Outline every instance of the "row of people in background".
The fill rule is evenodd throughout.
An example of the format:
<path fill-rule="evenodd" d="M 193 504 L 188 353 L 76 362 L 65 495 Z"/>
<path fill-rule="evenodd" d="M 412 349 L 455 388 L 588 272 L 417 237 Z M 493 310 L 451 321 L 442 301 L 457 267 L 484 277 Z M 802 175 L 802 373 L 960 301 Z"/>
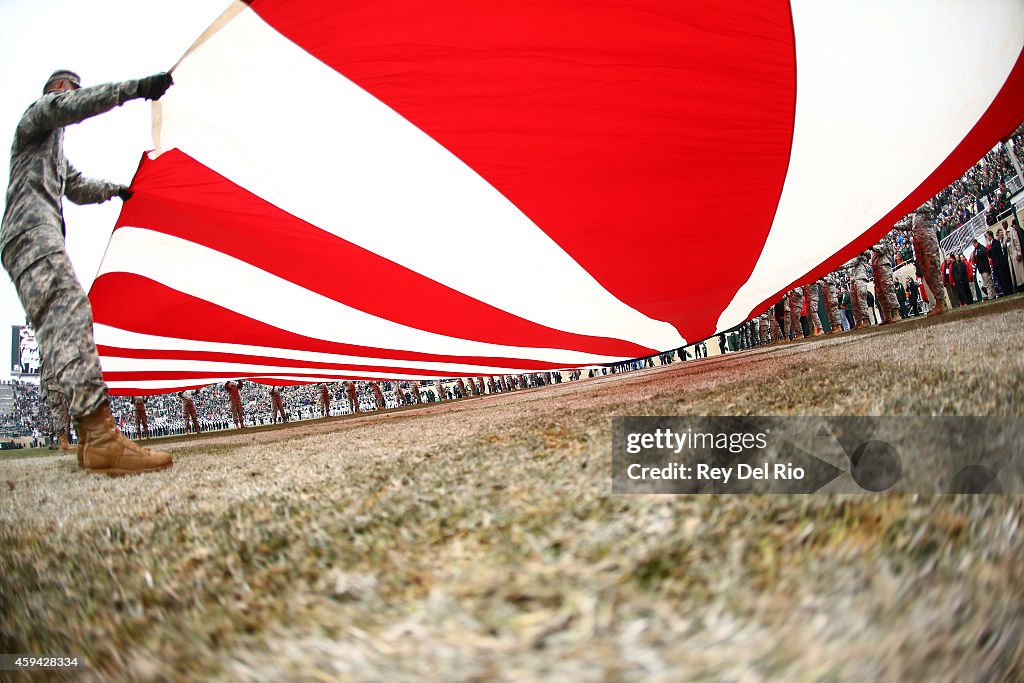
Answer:
<path fill-rule="evenodd" d="M 112 398 L 112 410 L 120 428 L 132 438 L 147 439 L 157 436 L 176 435 L 231 428 L 242 429 L 253 426 L 384 410 L 408 405 L 443 401 L 559 383 L 563 381 L 563 373 L 553 372 L 500 377 L 457 378 L 424 385 L 416 381 L 350 381 L 289 386 L 267 385 L 251 381 L 236 380 L 176 394 Z M 570 381 L 581 379 L 582 370 L 567 372 Z"/>
<path fill-rule="evenodd" d="M 645 369 L 694 357 L 684 347 L 666 353 L 590 369 L 513 375 L 444 379 L 425 384 L 415 381 L 351 381 L 290 386 L 268 385 L 252 381 L 232 380 L 225 383 L 177 393 L 111 398 L 112 413 L 120 429 L 131 438 L 143 440 L 158 437 L 255 426 L 390 409 L 420 403 L 433 403 L 519 390 L 581 380 L 585 371 L 590 378 Z M 24 385 L 34 393 L 33 414 L 41 414 L 38 386 Z M 707 357 L 706 342 L 693 345 L 696 357 Z"/>
<path fill-rule="evenodd" d="M 767 311 L 719 337 L 722 350 L 740 350 L 770 343 L 872 325 L 890 323 L 925 313 L 940 314 L 954 307 L 1024 291 L 1024 233 L 1015 216 L 985 233 L 985 243 L 975 239 L 968 257 L 963 254 L 950 254 L 940 262 L 938 238 L 928 219 L 931 215 L 930 205 L 924 205 L 877 244 L 825 278 L 787 292 L 778 303 Z M 905 284 L 893 277 L 894 269 L 900 262 L 892 250 L 899 242 L 893 238 L 902 232 L 912 237 L 915 277 L 907 277 Z M 819 304 L 819 297 L 824 297 L 824 307 Z"/>
<path fill-rule="evenodd" d="M 978 239 L 974 240 L 971 261 L 982 280 L 983 298 L 988 299 L 1013 294 L 1024 289 L 1024 234 L 1015 216 L 1012 221 L 1005 221 L 994 230 L 990 229 L 985 233 L 986 243 L 982 244 Z"/>

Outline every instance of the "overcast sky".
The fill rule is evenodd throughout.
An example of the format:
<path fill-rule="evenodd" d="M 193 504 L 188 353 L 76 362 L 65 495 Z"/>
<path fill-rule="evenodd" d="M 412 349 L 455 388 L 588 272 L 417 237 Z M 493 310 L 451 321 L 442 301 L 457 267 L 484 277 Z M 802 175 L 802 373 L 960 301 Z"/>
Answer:
<path fill-rule="evenodd" d="M 170 3 L 153 0 L 95 0 L 73 2 L 62 0 L 0 0 L 0 84 L 4 85 L 0 106 L 0 145 L 4 151 L 0 169 L 0 183 L 6 192 L 8 182 L 10 145 L 17 122 L 28 105 L 38 98 L 48 76 L 58 68 L 70 69 L 81 75 L 84 86 L 135 78 L 170 69 L 198 37 L 229 4 L 228 0 L 179 0 Z M 129 102 L 111 112 L 67 128 L 65 155 L 85 176 L 129 184 L 143 153 L 152 148 L 149 102 L 142 100 Z M 65 200 L 68 252 L 85 291 L 89 291 L 122 204 L 116 198 L 103 204 L 80 207 Z M 25 324 L 25 315 L 8 275 L 0 274 L 0 379 L 10 378 L 10 326 Z"/>

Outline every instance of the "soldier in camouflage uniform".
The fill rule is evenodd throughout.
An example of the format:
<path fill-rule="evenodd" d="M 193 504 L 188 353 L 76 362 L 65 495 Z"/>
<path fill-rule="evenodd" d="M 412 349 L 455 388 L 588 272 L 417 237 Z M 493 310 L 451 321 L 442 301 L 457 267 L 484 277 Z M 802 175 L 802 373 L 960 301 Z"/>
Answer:
<path fill-rule="evenodd" d="M 785 338 L 784 332 L 779 323 L 779 319 L 775 314 L 775 310 L 773 306 L 769 312 L 771 335 L 771 341 L 773 344 L 779 342 Z"/>
<path fill-rule="evenodd" d="M 890 245 L 887 238 L 883 238 L 878 244 L 870 249 L 875 290 L 875 298 L 880 304 L 885 320 L 882 324 L 888 324 L 902 320 L 893 284 L 893 271 Z"/>
<path fill-rule="evenodd" d="M 235 427 L 240 429 L 245 428 L 245 413 L 240 392 L 242 384 L 241 380 L 236 381 L 230 380 L 224 385 L 229 397 L 229 405 L 232 418 Z"/>
<path fill-rule="evenodd" d="M 825 304 L 830 323 L 831 333 L 841 332 L 843 329 L 839 316 L 841 315 L 839 310 L 838 299 L 838 289 L 834 274 L 822 280 L 822 290 L 825 296 Z"/>
<path fill-rule="evenodd" d="M 870 326 L 871 321 L 867 306 L 867 253 L 861 253 L 850 262 L 852 269 L 850 280 L 851 302 L 853 309 L 855 329 Z"/>
<path fill-rule="evenodd" d="M 282 387 L 278 386 L 271 386 L 269 390 L 269 396 L 272 409 L 272 423 L 276 424 L 279 413 L 283 422 L 287 424 L 288 420 L 287 413 L 283 405 L 283 401 L 281 395 L 281 391 Z"/>
<path fill-rule="evenodd" d="M 917 209 L 911 216 L 912 232 L 912 241 L 916 262 L 922 273 L 922 278 L 932 297 L 933 307 L 928 316 L 939 315 L 951 309 L 942 283 L 941 272 L 941 260 L 938 239 L 934 227 L 928 220 L 932 214 L 930 202 Z"/>
<path fill-rule="evenodd" d="M 92 314 L 86 294 L 76 279 L 64 245 L 65 224 L 61 205 L 64 196 L 79 204 L 100 203 L 118 195 L 123 201 L 131 196 L 125 185 L 86 178 L 65 159 L 63 151 L 64 127 L 105 112 L 135 98 L 159 99 L 171 84 L 170 75 L 160 74 L 139 80 L 81 88 L 79 76 L 69 71 L 56 71 L 47 81 L 41 98 L 27 108 L 16 128 L 12 146 L 9 184 L 0 236 L 0 259 L 14 283 L 20 299 L 35 330 L 44 367 L 52 374 L 50 381 L 65 395 L 80 438 L 79 459 L 89 471 L 117 475 L 165 469 L 173 464 L 169 455 L 143 449 L 126 438 L 117 428 L 110 411 L 107 388 L 103 380 L 92 331 Z"/>
<path fill-rule="evenodd" d="M 150 434 L 148 428 L 148 417 L 146 409 L 147 398 L 143 396 L 133 396 L 132 401 L 134 408 L 134 418 L 137 438 L 142 439 L 143 435 L 146 440 L 150 440 Z"/>
<path fill-rule="evenodd" d="M 319 401 L 321 417 L 328 417 L 330 414 L 331 395 L 329 387 L 327 383 L 319 383 Z"/>
<path fill-rule="evenodd" d="M 782 301 L 783 313 L 782 323 L 783 341 L 790 342 L 792 338 L 791 329 L 791 318 L 790 311 L 791 309 L 790 292 L 788 292 L 783 295 Z"/>
<path fill-rule="evenodd" d="M 382 411 L 386 409 L 386 402 L 378 382 L 373 381 L 368 384 L 370 384 L 370 388 L 374 396 L 375 401 L 377 405 L 377 409 Z"/>
<path fill-rule="evenodd" d="M 44 364 L 41 368 L 41 379 L 40 386 L 42 397 L 50 410 L 52 430 L 56 433 L 57 445 L 60 450 L 66 451 L 75 450 L 70 441 L 70 418 L 68 404 L 64 395 L 52 374 L 47 372 L 47 368 Z"/>
<path fill-rule="evenodd" d="M 191 428 L 197 436 L 201 431 L 194 400 L 196 394 L 196 390 L 187 390 L 179 393 L 182 402 L 183 416 L 185 424 L 185 433 L 188 434 Z"/>
<path fill-rule="evenodd" d="M 801 288 L 797 287 L 789 292 L 789 309 L 790 333 L 788 336 L 792 339 L 796 339 L 802 337 L 802 327 L 800 321 L 800 316 L 803 303 L 803 292 Z"/>
<path fill-rule="evenodd" d="M 820 299 L 818 286 L 820 281 L 812 283 L 803 286 L 805 299 L 808 303 L 807 312 L 809 327 L 813 336 L 818 336 L 823 334 L 823 327 L 819 315 L 819 309 Z"/>
<path fill-rule="evenodd" d="M 346 397 L 348 401 L 352 415 L 360 412 L 358 396 L 354 382 L 348 380 L 345 384 Z"/>

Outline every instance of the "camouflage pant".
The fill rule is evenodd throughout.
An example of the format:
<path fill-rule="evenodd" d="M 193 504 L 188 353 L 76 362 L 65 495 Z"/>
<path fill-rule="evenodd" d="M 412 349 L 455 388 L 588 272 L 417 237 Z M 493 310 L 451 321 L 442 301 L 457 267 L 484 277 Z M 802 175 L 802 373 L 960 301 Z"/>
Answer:
<path fill-rule="evenodd" d="M 789 297 L 790 335 L 793 338 L 799 338 L 803 336 L 802 327 L 800 322 L 801 312 L 803 301 L 803 293 L 801 289 L 797 288 L 790 292 Z"/>
<path fill-rule="evenodd" d="M 819 309 L 820 299 L 818 286 L 817 282 L 803 286 L 804 294 L 808 303 L 807 307 L 808 311 L 807 317 L 808 317 L 809 328 L 813 331 L 821 332 L 823 328 L 819 316 Z"/>
<path fill-rule="evenodd" d="M 783 309 L 782 324 L 781 324 L 783 336 L 782 337 L 787 340 L 791 339 L 791 317 L 790 312 L 792 304 L 790 295 L 788 292 L 783 299 Z"/>
<path fill-rule="evenodd" d="M 886 255 L 876 252 L 872 256 L 872 266 L 876 299 L 880 304 L 886 323 L 890 323 L 901 320 L 898 302 L 893 286 L 893 272 L 892 267 Z"/>
<path fill-rule="evenodd" d="M 932 296 L 932 302 L 937 313 L 949 309 L 949 305 L 941 279 L 941 262 L 939 244 L 933 228 L 926 222 L 915 216 L 913 225 L 912 242 L 917 263 L 921 271 L 924 282 Z"/>
<path fill-rule="evenodd" d="M 839 317 L 840 313 L 838 306 L 838 292 L 834 284 L 826 283 L 823 288 L 826 298 L 826 308 L 828 313 L 831 330 L 833 332 L 839 332 L 843 330 L 842 324 Z"/>
<path fill-rule="evenodd" d="M 84 291 L 75 276 L 66 251 L 47 255 L 28 266 L 17 279 L 15 286 L 22 304 L 35 332 L 42 359 L 42 366 L 49 376 L 41 378 L 49 394 L 63 395 L 73 418 L 77 419 L 95 412 L 108 398 L 107 386 L 104 382 L 93 334 L 93 322 L 90 304 Z M 9 264 L 11 255 L 4 253 L 4 263 Z M 61 411 L 57 410 L 54 415 L 59 424 Z"/>
<path fill-rule="evenodd" d="M 55 376 L 50 372 L 45 364 L 41 368 L 41 378 L 40 387 L 42 395 L 50 411 L 52 428 L 56 435 L 64 434 L 68 436 L 70 427 L 69 410 L 67 400 Z"/>
<path fill-rule="evenodd" d="M 868 308 L 867 301 L 868 288 L 865 282 L 859 279 L 853 279 L 851 289 L 851 302 L 853 309 L 854 319 L 856 328 L 866 327 L 871 325 L 871 319 Z"/>

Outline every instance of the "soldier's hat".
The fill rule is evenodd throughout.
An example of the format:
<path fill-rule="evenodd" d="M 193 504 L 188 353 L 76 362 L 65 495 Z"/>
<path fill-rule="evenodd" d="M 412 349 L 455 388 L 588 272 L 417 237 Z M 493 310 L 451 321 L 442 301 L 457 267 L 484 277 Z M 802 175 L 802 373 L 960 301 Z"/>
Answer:
<path fill-rule="evenodd" d="M 60 69 L 53 72 L 47 80 L 44 89 L 44 93 L 48 91 L 49 87 L 56 81 L 61 80 L 65 80 L 71 82 L 77 87 L 81 87 L 81 80 L 79 75 L 72 71 L 64 69 Z"/>

